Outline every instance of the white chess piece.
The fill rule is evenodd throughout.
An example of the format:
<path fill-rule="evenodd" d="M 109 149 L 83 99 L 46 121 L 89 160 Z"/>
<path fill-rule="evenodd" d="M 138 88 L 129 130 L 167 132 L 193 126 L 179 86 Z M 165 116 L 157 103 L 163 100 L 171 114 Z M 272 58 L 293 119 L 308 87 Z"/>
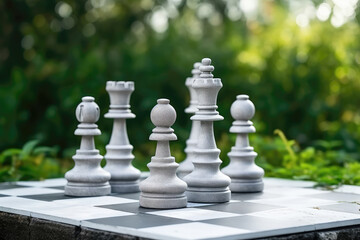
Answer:
<path fill-rule="evenodd" d="M 117 193 L 124 193 L 139 192 L 139 186 L 140 171 L 134 167 L 133 167 L 131 163 L 134 158 L 132 153 L 133 147 L 129 141 L 126 126 L 126 119 L 135 118 L 135 115 L 131 112 L 129 103 L 131 94 L 134 90 L 134 83 L 130 81 L 129 82 L 117 81 L 119 82 L 112 81 L 108 81 L 106 85 L 106 89 L 110 97 L 110 107 L 109 112 L 105 114 L 106 118 L 114 119 L 113 128 L 111 138 L 109 143 L 106 147 L 107 152 L 105 156 L 106 162 L 104 169 L 110 173 L 111 175 L 110 183 L 112 192 Z"/>
<path fill-rule="evenodd" d="M 238 95 L 236 100 L 232 105 L 230 110 L 232 116 L 235 120 L 230 129 L 230 133 L 236 133 L 237 137 L 235 145 L 228 154 L 230 161 L 229 165 L 221 170 L 231 178 L 230 190 L 233 192 L 258 192 L 263 191 L 264 185 L 262 179 L 264 174 L 264 170 L 255 164 L 254 160 L 257 154 L 249 144 L 248 134 L 256 131 L 251 120 L 255 113 L 255 107 L 247 95 Z"/>
<path fill-rule="evenodd" d="M 110 174 L 101 168 L 100 163 L 103 158 L 95 147 L 94 140 L 94 136 L 102 134 L 95 123 L 99 120 L 100 112 L 98 105 L 94 101 L 94 97 L 83 97 L 81 102 L 76 109 L 76 117 L 80 123 L 75 131 L 75 135 L 82 136 L 81 141 L 80 149 L 78 149 L 73 157 L 75 164 L 74 168 L 69 171 L 64 175 L 68 182 L 65 187 L 65 195 L 76 196 L 97 196 L 110 194 L 111 189 L 108 181 L 110 178 Z"/>
<path fill-rule="evenodd" d="M 178 140 L 171 127 L 174 123 L 176 119 L 176 113 L 174 108 L 169 103 L 169 99 L 159 99 L 156 106 L 151 110 L 151 121 L 155 126 L 149 139 L 157 142 L 156 152 L 154 157 L 151 158 L 151 162 L 147 165 L 150 170 L 150 176 L 140 183 L 141 196 L 139 200 L 140 206 L 148 208 L 165 209 L 186 207 L 187 201 L 185 194 L 186 187 L 186 183 L 177 177 L 176 172 L 178 165 L 175 161 L 175 158 L 171 156 L 169 144 L 169 141 Z"/>
<path fill-rule="evenodd" d="M 198 99 L 198 110 L 192 118 L 190 119 L 200 121 L 200 132 L 197 145 L 195 151 L 196 157 L 193 161 L 194 169 L 191 173 L 185 176 L 184 179 L 188 186 L 186 193 L 189 202 L 212 202 L 216 203 L 229 201 L 231 196 L 229 188 L 230 178 L 221 172 L 219 168 L 222 162 L 219 157 L 220 151 L 216 145 L 213 129 L 213 121 L 223 120 L 223 117 L 216 111 L 217 107 L 216 102 L 218 93 L 222 86 L 221 80 L 218 78 L 213 78 L 212 72 L 214 69 L 209 58 L 203 58 L 202 62 L 200 78 L 194 80 L 193 87 L 196 91 Z"/>
<path fill-rule="evenodd" d="M 185 154 L 186 152 L 186 157 L 184 161 L 180 163 L 177 173 L 180 178 L 182 178 L 188 174 L 191 173 L 194 167 L 192 162 L 195 158 L 194 148 L 196 148 L 200 127 L 200 122 L 193 119 L 190 135 L 186 143 Z M 192 71 L 193 76 L 186 79 L 186 86 L 188 87 L 190 94 L 190 105 L 185 110 L 186 113 L 194 115 L 197 110 L 198 101 L 195 90 L 192 86 L 194 80 L 200 76 L 200 72 L 199 68 L 202 63 L 196 62 Z"/>

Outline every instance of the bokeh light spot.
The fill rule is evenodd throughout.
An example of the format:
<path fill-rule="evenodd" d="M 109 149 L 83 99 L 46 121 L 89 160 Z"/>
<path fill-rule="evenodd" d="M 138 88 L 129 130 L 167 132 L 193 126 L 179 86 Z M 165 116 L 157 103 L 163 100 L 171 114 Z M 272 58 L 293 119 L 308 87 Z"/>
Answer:
<path fill-rule="evenodd" d="M 321 21 L 326 21 L 329 17 L 331 13 L 331 6 L 327 3 L 323 3 L 321 4 L 320 4 L 316 12 L 316 14 L 317 18 Z"/>
<path fill-rule="evenodd" d="M 72 8 L 68 3 L 64 2 L 60 1 L 62 2 L 57 3 L 55 7 L 55 9 L 58 15 L 64 18 L 66 18 L 70 16 L 72 12 Z"/>
<path fill-rule="evenodd" d="M 96 29 L 94 25 L 90 23 L 89 23 L 85 25 L 82 31 L 84 36 L 87 37 L 89 37 L 95 34 L 96 33 Z"/>
<path fill-rule="evenodd" d="M 21 46 L 25 49 L 31 49 L 33 46 L 35 41 L 34 40 L 33 36 L 29 35 L 27 35 L 22 39 L 21 44 Z"/>
<path fill-rule="evenodd" d="M 296 20 L 296 24 L 301 27 L 304 28 L 308 26 L 309 24 L 309 19 L 307 15 L 305 14 L 299 14 L 298 16 L 297 14 Z"/>
<path fill-rule="evenodd" d="M 150 22 L 151 26 L 156 32 L 161 33 L 165 32 L 167 30 L 168 26 L 168 18 L 167 13 L 165 9 L 160 7 L 161 8 L 155 8 L 150 19 Z"/>

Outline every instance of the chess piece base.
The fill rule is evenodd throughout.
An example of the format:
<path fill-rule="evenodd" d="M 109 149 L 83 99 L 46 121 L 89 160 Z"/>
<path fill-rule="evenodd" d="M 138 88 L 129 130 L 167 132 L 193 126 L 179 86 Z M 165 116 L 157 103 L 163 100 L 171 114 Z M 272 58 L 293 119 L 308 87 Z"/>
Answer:
<path fill-rule="evenodd" d="M 188 202 L 205 203 L 221 203 L 230 201 L 231 195 L 231 193 L 229 189 L 227 189 L 223 191 L 211 191 L 213 192 L 207 191 L 206 191 L 187 190 L 186 194 L 188 201 Z"/>
<path fill-rule="evenodd" d="M 187 199 L 185 195 L 181 195 L 178 197 L 171 197 L 167 198 L 161 197 L 152 197 L 148 196 L 140 195 L 139 202 L 141 207 L 147 208 L 162 209 L 168 209 L 183 208 L 187 206 Z"/>
<path fill-rule="evenodd" d="M 139 181 L 124 182 L 116 181 L 110 181 L 111 188 L 111 192 L 114 193 L 135 193 L 140 191 L 139 188 Z"/>
<path fill-rule="evenodd" d="M 231 182 L 230 186 L 230 190 L 233 192 L 244 193 L 258 192 L 262 192 L 264 188 L 264 184 L 262 180 L 262 179 L 255 180 L 251 181 L 247 180 L 242 180 L 232 179 Z"/>
<path fill-rule="evenodd" d="M 65 195 L 72 196 L 77 196 L 81 197 L 86 196 L 100 196 L 107 195 L 111 193 L 111 188 L 109 184 L 108 183 L 99 185 L 80 184 L 78 182 L 75 186 L 67 184 L 65 187 Z"/>

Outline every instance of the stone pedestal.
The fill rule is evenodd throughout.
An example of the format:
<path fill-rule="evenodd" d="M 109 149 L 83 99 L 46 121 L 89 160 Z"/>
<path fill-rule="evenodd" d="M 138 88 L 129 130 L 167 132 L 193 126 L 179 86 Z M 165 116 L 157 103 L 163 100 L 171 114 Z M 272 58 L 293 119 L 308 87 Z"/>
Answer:
<path fill-rule="evenodd" d="M 133 147 L 129 141 L 126 126 L 126 119 L 130 119 L 135 118 L 135 114 L 131 113 L 129 103 L 131 94 L 134 90 L 134 82 L 125 82 L 121 81 L 117 82 L 113 81 L 108 81 L 106 85 L 106 89 L 110 97 L 110 107 L 109 112 L 105 114 L 105 118 L 114 119 L 113 128 L 111 138 L 109 143 L 106 147 L 107 152 L 105 156 L 106 162 L 104 169 L 110 173 L 111 175 L 110 183 L 112 192 L 117 193 L 124 193 L 139 192 L 139 185 L 140 171 L 134 167 L 133 167 L 131 163 L 134 158 L 132 153 Z"/>
<path fill-rule="evenodd" d="M 255 108 L 247 95 L 238 95 L 236 100 L 231 107 L 231 115 L 235 120 L 230 130 L 231 134 L 236 132 L 237 136 L 235 145 L 228 154 L 230 161 L 229 165 L 221 170 L 231 178 L 230 188 L 232 192 L 258 192 L 263 191 L 264 185 L 262 179 L 264 174 L 264 170 L 255 164 L 254 160 L 257 154 L 249 144 L 248 134 L 256 131 L 250 119 L 255 115 Z"/>
<path fill-rule="evenodd" d="M 176 119 L 176 113 L 174 108 L 169 103 L 169 99 L 159 99 L 156 106 L 151 110 L 151 120 L 155 127 L 149 139 L 157 142 L 156 152 L 154 157 L 151 158 L 151 162 L 147 165 L 150 170 L 150 176 L 140 183 L 141 196 L 139 200 L 140 206 L 147 208 L 165 209 L 186 207 L 187 201 L 185 194 L 186 187 L 186 183 L 177 177 L 176 172 L 178 165 L 175 161 L 175 158 L 171 156 L 169 144 L 169 141 L 178 140 L 171 127 L 174 123 Z"/>
<path fill-rule="evenodd" d="M 193 160 L 194 170 L 183 178 L 188 186 L 186 193 L 189 202 L 209 202 L 211 203 L 226 202 L 230 200 L 230 189 L 229 191 L 230 178 L 222 173 L 219 168 L 222 162 L 219 157 L 220 151 L 216 145 L 213 129 L 213 122 L 216 121 L 223 120 L 223 117 L 216 111 L 217 107 L 216 102 L 218 93 L 222 86 L 221 80 L 218 78 L 214 78 L 211 73 L 214 69 L 209 58 L 204 58 L 200 67 L 200 77 L 194 80 L 193 87 L 196 91 L 198 99 L 198 110 L 190 120 L 200 121 L 200 132 L 197 145 L 194 151 L 195 155 L 195 159 Z"/>
<path fill-rule="evenodd" d="M 108 181 L 110 178 L 110 174 L 101 168 L 100 163 L 103 157 L 99 153 L 98 149 L 95 149 L 94 136 L 101 135 L 101 131 L 97 127 L 95 123 L 99 120 L 100 112 L 98 105 L 94 101 L 94 97 L 83 97 L 81 102 L 76 109 L 76 117 L 80 123 L 74 134 L 77 135 L 82 136 L 80 148 L 73 157 L 75 164 L 74 168 L 67 172 L 65 176 L 68 182 L 65 187 L 65 195 L 76 196 L 97 196 L 110 194 L 111 189 Z"/>

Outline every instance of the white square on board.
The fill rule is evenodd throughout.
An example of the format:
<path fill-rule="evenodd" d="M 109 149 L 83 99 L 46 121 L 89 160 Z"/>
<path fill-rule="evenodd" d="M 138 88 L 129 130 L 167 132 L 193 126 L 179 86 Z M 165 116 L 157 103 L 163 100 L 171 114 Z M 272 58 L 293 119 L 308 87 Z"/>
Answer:
<path fill-rule="evenodd" d="M 211 224 L 201 223 L 195 222 L 193 223 L 176 224 L 170 225 L 162 226 L 146 228 L 140 229 L 140 231 L 145 232 L 164 235 L 169 239 L 175 239 L 179 238 L 184 239 L 206 239 L 211 238 L 224 237 L 232 235 L 240 234 L 250 232 L 247 230 L 228 227 Z"/>
<path fill-rule="evenodd" d="M 13 196 L 20 196 L 35 195 L 48 194 L 57 193 L 61 193 L 65 192 L 63 190 L 46 188 L 34 187 L 26 187 L 22 188 L 16 188 L 10 189 L 0 190 L 0 194 L 8 195 Z"/>

